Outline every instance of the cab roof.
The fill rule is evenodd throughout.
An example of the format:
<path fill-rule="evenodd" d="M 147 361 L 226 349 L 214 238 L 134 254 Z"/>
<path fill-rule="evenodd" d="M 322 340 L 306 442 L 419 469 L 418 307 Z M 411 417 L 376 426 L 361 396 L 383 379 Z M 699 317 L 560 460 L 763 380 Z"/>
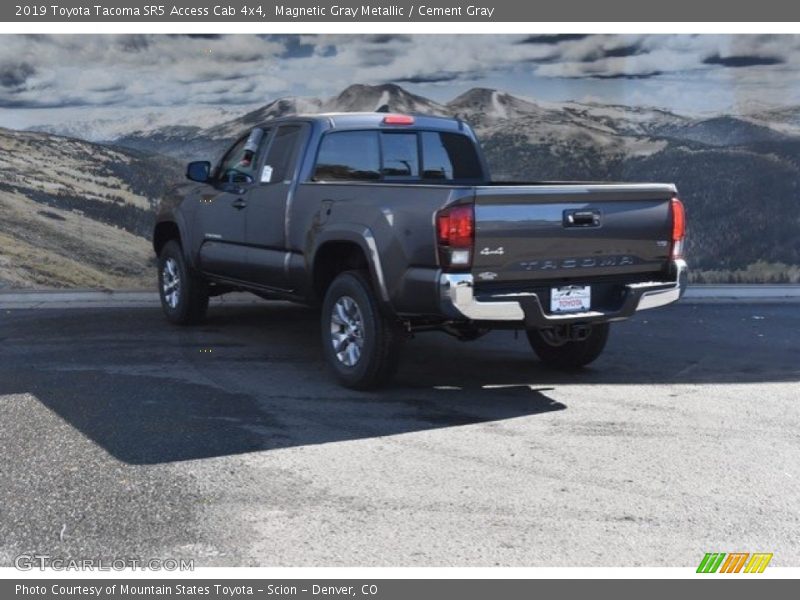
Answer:
<path fill-rule="evenodd" d="M 368 128 L 397 130 L 408 129 L 430 129 L 456 131 L 465 131 L 467 128 L 464 122 L 454 118 L 438 116 L 392 112 L 330 112 L 332 113 L 301 114 L 282 117 L 265 121 L 263 125 L 279 122 L 295 120 L 315 121 L 321 124 L 325 129 L 361 129 Z M 414 120 L 409 123 L 387 123 L 387 116 L 389 121 L 394 117 L 402 117 Z"/>

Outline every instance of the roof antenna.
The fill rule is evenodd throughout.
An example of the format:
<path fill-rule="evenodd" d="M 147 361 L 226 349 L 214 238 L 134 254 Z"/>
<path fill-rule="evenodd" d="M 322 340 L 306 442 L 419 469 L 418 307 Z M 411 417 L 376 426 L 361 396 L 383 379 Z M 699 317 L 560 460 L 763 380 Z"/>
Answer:
<path fill-rule="evenodd" d="M 384 104 L 377 108 L 375 112 L 380 113 L 388 113 L 389 111 L 389 106 L 388 104 Z"/>

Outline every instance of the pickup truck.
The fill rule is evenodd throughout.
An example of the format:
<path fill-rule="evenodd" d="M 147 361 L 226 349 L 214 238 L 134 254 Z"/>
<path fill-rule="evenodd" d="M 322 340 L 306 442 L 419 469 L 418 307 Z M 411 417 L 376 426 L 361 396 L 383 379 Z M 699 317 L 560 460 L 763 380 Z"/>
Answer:
<path fill-rule="evenodd" d="M 610 323 L 680 299 L 688 277 L 684 258 L 685 212 L 672 184 L 529 182 L 493 182 L 473 130 L 459 119 L 379 112 L 280 117 L 244 133 L 213 168 L 208 160 L 189 163 L 186 182 L 169 191 L 161 201 L 153 236 L 162 306 L 168 320 L 181 325 L 198 323 L 205 315 L 210 296 L 239 291 L 321 307 L 322 346 L 327 363 L 342 385 L 358 389 L 377 387 L 392 378 L 404 342 L 418 332 L 442 331 L 470 341 L 493 329 L 523 329 L 542 363 L 562 370 L 582 367 L 598 357 L 606 344 Z"/>

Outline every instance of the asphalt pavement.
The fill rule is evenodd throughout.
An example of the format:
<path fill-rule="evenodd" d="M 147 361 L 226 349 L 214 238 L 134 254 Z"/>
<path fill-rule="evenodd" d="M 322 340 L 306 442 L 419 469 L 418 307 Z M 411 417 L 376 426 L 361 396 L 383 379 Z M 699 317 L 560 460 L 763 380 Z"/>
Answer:
<path fill-rule="evenodd" d="M 705 552 L 774 552 L 774 566 L 800 566 L 800 304 L 687 303 L 649 312 L 613 327 L 607 351 L 593 366 L 574 375 L 551 372 L 537 362 L 523 337 L 499 331 L 467 344 L 437 333 L 422 334 L 407 343 L 400 372 L 392 388 L 363 394 L 339 388 L 324 370 L 315 311 L 283 303 L 213 305 L 206 324 L 191 329 L 167 325 L 157 307 L 6 309 L 0 310 L 0 566 L 26 551 L 65 557 L 193 557 L 197 566 L 494 566 L 696 566 Z"/>

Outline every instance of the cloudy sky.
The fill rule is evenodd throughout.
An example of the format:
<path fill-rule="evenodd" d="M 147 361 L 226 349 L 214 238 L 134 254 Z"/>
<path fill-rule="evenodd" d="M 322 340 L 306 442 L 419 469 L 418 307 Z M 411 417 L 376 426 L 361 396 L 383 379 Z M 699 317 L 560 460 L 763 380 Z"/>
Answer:
<path fill-rule="evenodd" d="M 662 107 L 689 114 L 747 111 L 753 108 L 800 104 L 800 36 L 732 35 L 478 35 L 361 35 L 269 36 L 67 35 L 4 35 L 0 47 L 0 126 L 19 128 L 77 118 L 119 116 L 120 108 L 134 112 L 154 109 L 169 114 L 186 114 L 186 107 L 208 106 L 249 107 L 288 95 L 328 97 L 352 83 L 397 83 L 414 92 L 444 102 L 473 87 L 494 87 L 533 99 L 593 101 Z"/>

